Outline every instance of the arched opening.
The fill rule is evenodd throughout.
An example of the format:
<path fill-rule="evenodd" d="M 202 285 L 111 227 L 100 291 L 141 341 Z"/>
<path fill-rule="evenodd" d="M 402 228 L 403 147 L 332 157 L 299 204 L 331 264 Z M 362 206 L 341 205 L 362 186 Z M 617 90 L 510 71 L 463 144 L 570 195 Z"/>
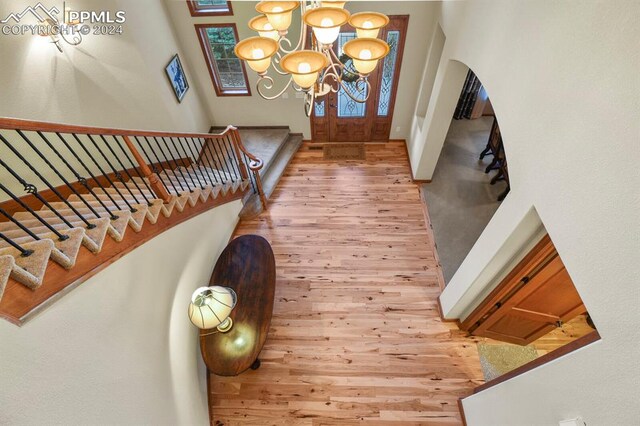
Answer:
<path fill-rule="evenodd" d="M 449 94 L 449 105 L 455 107 L 447 122 L 448 126 L 430 183 L 423 185 L 423 191 L 428 206 L 445 282 L 449 282 L 483 231 L 509 190 L 507 161 L 498 122 L 487 91 L 473 71 L 468 68 L 456 98 L 450 99 L 455 92 L 452 88 Z"/>

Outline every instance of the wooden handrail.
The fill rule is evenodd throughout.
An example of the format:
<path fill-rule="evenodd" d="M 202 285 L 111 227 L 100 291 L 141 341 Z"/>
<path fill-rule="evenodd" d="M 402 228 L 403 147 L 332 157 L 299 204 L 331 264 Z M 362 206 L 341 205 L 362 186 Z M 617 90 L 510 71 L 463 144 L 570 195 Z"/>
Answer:
<path fill-rule="evenodd" d="M 121 136 L 136 159 L 145 177 L 149 178 L 152 188 L 161 199 L 168 201 L 170 195 L 162 185 L 160 180 L 156 174 L 152 172 L 129 137 L 190 138 L 199 138 L 209 140 L 220 139 L 229 135 L 233 143 L 235 152 L 240 163 L 240 169 L 243 179 L 247 179 L 246 167 L 254 173 L 256 186 L 263 208 L 268 207 L 259 172 L 264 166 L 263 161 L 249 152 L 242 142 L 238 130 L 235 126 L 229 125 L 222 133 L 200 133 L 168 132 L 141 130 L 107 128 L 72 125 L 12 118 L 0 118 L 0 129 L 43 132 L 97 135 Z M 251 161 L 247 166 L 243 160 L 240 152 L 244 153 Z"/>
<path fill-rule="evenodd" d="M 151 188 L 159 198 L 160 198 L 166 203 L 170 202 L 171 197 L 167 190 L 166 190 L 157 174 L 152 171 L 136 147 L 131 141 L 129 136 L 121 136 L 138 164 L 143 175 L 148 178 Z"/>
<path fill-rule="evenodd" d="M 233 126 L 228 126 L 223 133 L 230 132 L 235 146 L 247 156 L 251 161 L 248 167 L 253 172 L 255 177 L 256 187 L 263 209 L 267 209 L 267 200 L 263 188 L 259 171 L 262 169 L 264 164 L 262 160 L 256 157 L 248 151 L 242 142 L 238 129 Z M 239 154 L 237 158 L 241 158 Z"/>
<path fill-rule="evenodd" d="M 88 134 L 95 135 L 99 134 L 113 136 L 165 137 L 198 138 L 217 138 L 225 136 L 232 129 L 236 129 L 230 125 L 225 131 L 219 134 L 205 133 L 165 132 L 155 131 L 123 129 L 105 128 L 85 126 L 70 125 L 10 118 L 0 118 L 0 129 L 30 131 L 54 132 L 65 133 Z"/>

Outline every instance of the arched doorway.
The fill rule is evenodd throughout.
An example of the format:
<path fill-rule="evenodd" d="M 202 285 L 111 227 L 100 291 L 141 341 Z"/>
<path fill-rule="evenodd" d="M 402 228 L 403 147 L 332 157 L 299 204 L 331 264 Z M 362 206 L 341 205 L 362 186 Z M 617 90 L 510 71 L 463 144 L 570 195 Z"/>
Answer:
<path fill-rule="evenodd" d="M 458 62 L 455 71 L 459 75 L 462 67 L 466 68 L 464 80 L 458 82 L 457 94 L 452 85 L 448 95 L 449 117 L 444 122 L 446 130 L 430 183 L 423 184 L 422 189 L 428 206 L 445 282 L 449 282 L 483 231 L 509 190 L 507 161 L 498 120 L 493 109 L 488 92 L 474 72 Z"/>

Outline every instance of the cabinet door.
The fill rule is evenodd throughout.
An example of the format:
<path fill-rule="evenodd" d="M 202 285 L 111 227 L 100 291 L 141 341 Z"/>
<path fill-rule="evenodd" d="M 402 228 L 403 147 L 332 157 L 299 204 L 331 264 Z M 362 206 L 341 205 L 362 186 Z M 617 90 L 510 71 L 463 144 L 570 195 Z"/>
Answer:
<path fill-rule="evenodd" d="M 578 315 L 585 312 L 583 304 L 559 256 L 557 254 L 540 265 L 535 274 L 530 277 L 524 277 L 511 295 L 501 303 L 500 307 L 483 320 L 473 332 L 473 334 L 511 343 L 522 345 L 528 344 L 551 331 L 561 323 L 568 321 Z"/>

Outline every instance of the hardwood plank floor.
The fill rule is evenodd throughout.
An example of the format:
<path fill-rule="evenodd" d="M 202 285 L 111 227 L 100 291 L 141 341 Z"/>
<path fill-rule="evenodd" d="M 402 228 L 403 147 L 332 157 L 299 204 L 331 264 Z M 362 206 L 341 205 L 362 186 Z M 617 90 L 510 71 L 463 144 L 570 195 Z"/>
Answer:
<path fill-rule="evenodd" d="M 307 142 L 296 155 L 271 198 L 269 210 L 255 219 L 240 224 L 236 234 L 260 234 L 269 240 L 275 252 L 278 272 L 274 316 L 266 344 L 261 355 L 262 365 L 258 371 L 248 371 L 236 377 L 210 376 L 212 425 L 343 425 L 367 423 L 372 425 L 461 424 L 457 399 L 472 393 L 473 388 L 483 382 L 475 340 L 464 336 L 453 323 L 444 323 L 439 319 L 436 301 L 439 291 L 436 262 L 429 242 L 417 185 L 412 184 L 404 143 L 366 144 L 366 161 L 324 161 L 321 150 L 313 150 Z"/>

